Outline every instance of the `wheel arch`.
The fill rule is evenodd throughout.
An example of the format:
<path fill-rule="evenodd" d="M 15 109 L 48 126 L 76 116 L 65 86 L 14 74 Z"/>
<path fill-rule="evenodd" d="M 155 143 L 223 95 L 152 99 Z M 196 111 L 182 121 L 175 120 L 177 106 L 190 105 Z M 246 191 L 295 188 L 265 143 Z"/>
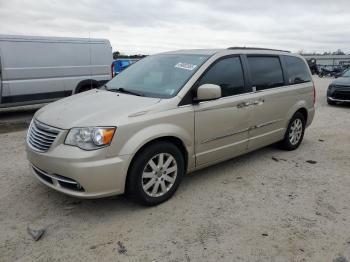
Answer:
<path fill-rule="evenodd" d="M 289 123 L 295 114 L 295 113 L 299 112 L 303 115 L 305 119 L 305 123 L 307 123 L 309 115 L 308 108 L 307 110 L 307 105 L 306 101 L 299 101 L 301 102 L 297 103 L 292 107 L 290 109 L 288 112 L 285 124 L 286 129 L 288 127 Z"/>
<path fill-rule="evenodd" d="M 187 149 L 184 143 L 179 137 L 171 135 L 167 135 L 159 137 L 158 137 L 148 141 L 143 144 L 137 151 L 132 158 L 130 162 L 127 170 L 127 174 L 125 180 L 125 185 L 124 187 L 126 191 L 128 187 L 128 183 L 129 179 L 128 179 L 131 168 L 133 164 L 136 159 L 142 152 L 144 150 L 149 146 L 152 144 L 159 142 L 168 142 L 176 146 L 181 152 L 184 158 L 185 168 L 185 170 L 187 170 L 188 164 L 188 156 L 189 154 Z"/>
<path fill-rule="evenodd" d="M 87 79 L 80 81 L 77 86 L 76 85 L 75 91 L 74 93 L 76 94 L 80 92 L 85 88 L 83 87 L 91 87 L 91 89 L 93 88 L 97 88 L 99 86 L 99 82 L 97 80 L 93 79 Z"/>
<path fill-rule="evenodd" d="M 299 112 L 304 116 L 305 124 L 307 123 L 308 117 L 308 112 L 306 108 L 304 107 L 302 107 L 298 109 L 293 115 L 293 117 L 295 113 Z"/>

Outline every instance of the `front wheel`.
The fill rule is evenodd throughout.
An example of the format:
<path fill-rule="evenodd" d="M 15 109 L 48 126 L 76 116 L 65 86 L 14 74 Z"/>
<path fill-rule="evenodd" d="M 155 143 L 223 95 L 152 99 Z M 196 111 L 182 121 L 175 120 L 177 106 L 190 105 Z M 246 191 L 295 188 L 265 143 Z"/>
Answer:
<path fill-rule="evenodd" d="M 184 159 L 182 154 L 178 147 L 171 143 L 167 142 L 156 142 L 148 146 L 136 155 L 129 171 L 127 182 L 127 193 L 132 199 L 142 204 L 150 206 L 159 204 L 169 199 L 174 194 L 180 183 L 185 172 L 185 168 Z"/>
<path fill-rule="evenodd" d="M 290 150 L 289 151 L 297 149 L 301 143 L 302 142 L 305 130 L 305 119 L 303 115 L 299 112 L 298 112 L 296 113 L 295 113 L 290 122 L 286 131 L 284 139 L 281 142 L 281 147 L 286 150 Z"/>

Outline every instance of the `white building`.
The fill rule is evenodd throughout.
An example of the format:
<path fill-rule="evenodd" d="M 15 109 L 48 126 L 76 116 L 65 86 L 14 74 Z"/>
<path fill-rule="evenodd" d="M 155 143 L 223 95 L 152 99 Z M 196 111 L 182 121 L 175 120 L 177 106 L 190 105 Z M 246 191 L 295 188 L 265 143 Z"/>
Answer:
<path fill-rule="evenodd" d="M 343 65 L 350 65 L 350 55 L 302 55 L 306 58 L 304 59 L 309 59 L 313 58 L 316 59 L 316 64 L 319 65 L 326 65 L 330 66 Z"/>

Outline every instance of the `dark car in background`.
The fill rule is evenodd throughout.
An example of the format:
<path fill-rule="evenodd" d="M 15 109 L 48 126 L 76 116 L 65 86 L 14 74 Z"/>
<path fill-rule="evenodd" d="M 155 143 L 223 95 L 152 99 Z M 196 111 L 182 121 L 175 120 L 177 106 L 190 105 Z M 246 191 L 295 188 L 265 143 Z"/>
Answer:
<path fill-rule="evenodd" d="M 331 83 L 328 88 L 327 93 L 327 100 L 328 104 L 333 105 L 339 102 L 350 102 L 350 69 L 347 69 L 342 75 Z"/>

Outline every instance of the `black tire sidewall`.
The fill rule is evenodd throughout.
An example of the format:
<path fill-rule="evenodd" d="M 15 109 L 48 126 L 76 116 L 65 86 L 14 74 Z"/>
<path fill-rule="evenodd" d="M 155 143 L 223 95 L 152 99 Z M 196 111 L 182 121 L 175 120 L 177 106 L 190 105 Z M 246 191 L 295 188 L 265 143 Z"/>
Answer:
<path fill-rule="evenodd" d="M 149 145 L 138 153 L 135 158 L 130 168 L 127 181 L 127 193 L 136 201 L 144 205 L 148 205 L 150 206 L 159 204 L 167 200 L 174 194 L 182 180 L 182 178 L 185 172 L 185 164 L 183 156 L 181 152 L 178 147 L 171 143 L 167 142 L 156 142 Z M 162 153 L 167 153 L 173 156 L 177 163 L 178 168 L 177 173 L 176 179 L 174 184 L 168 192 L 162 196 L 158 197 L 152 197 L 146 194 L 143 189 L 142 184 L 142 174 L 145 167 L 149 160 L 156 155 Z"/>
<path fill-rule="evenodd" d="M 80 88 L 78 92 L 78 93 L 82 93 L 90 90 L 94 88 L 95 87 L 84 86 Z"/>

